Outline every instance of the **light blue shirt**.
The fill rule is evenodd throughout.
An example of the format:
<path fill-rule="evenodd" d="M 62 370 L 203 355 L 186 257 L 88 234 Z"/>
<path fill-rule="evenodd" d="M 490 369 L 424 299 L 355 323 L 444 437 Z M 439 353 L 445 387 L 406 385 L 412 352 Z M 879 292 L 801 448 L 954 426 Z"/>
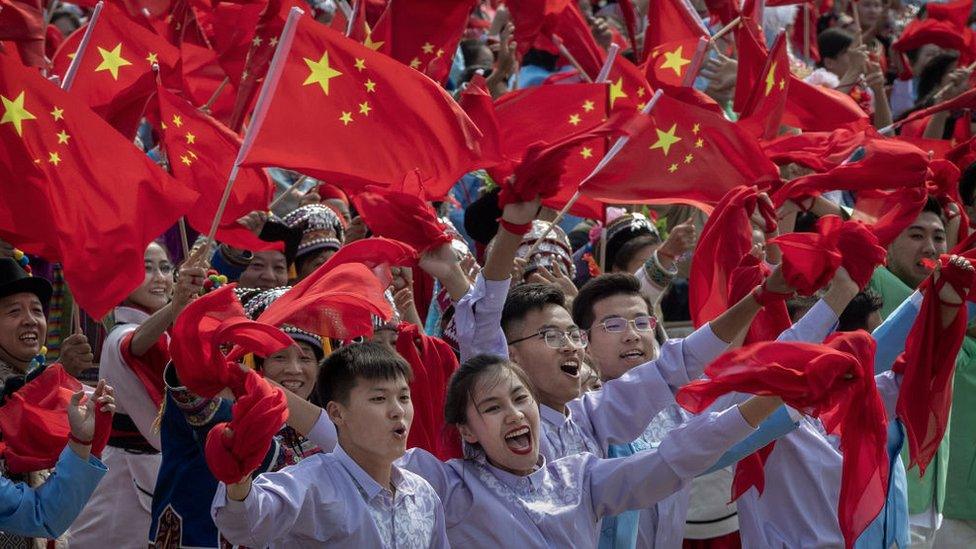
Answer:
<path fill-rule="evenodd" d="M 103 463 L 95 457 L 89 457 L 87 462 L 83 460 L 67 446 L 62 452 L 52 474 L 42 486 L 31 488 L 22 482 L 15 482 L 0 476 L 0 530 L 20 536 L 40 538 L 58 538 L 65 532 L 84 507 L 107 470 Z"/>

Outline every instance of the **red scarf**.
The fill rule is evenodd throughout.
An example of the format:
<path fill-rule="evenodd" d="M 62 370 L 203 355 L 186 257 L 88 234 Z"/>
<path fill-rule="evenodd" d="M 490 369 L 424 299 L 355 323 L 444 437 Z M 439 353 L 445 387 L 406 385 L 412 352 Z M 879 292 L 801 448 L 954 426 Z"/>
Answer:
<path fill-rule="evenodd" d="M 167 333 L 162 334 L 144 354 L 139 357 L 131 352 L 131 345 L 136 329 L 123 336 L 120 345 L 120 354 L 124 363 L 140 381 L 158 410 L 161 405 L 164 394 L 164 386 L 163 375 L 166 365 L 170 359 L 169 345 L 170 337 Z"/>

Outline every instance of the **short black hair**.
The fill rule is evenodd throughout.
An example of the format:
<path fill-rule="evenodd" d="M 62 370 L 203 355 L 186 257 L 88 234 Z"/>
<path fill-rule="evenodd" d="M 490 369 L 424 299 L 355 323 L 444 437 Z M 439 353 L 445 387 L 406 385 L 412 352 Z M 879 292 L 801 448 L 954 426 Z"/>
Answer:
<path fill-rule="evenodd" d="M 918 103 L 923 105 L 928 104 L 928 100 L 932 99 L 930 96 L 940 88 L 944 75 L 949 72 L 951 66 L 959 61 L 959 56 L 958 52 L 952 51 L 944 51 L 933 56 L 923 67 L 920 72 L 918 79 L 917 91 Z"/>
<path fill-rule="evenodd" d="M 822 60 L 828 58 L 835 59 L 851 46 L 854 42 L 854 37 L 850 32 L 840 28 L 834 27 L 825 30 L 817 35 L 817 44 L 821 59 L 820 65 L 822 66 Z"/>
<path fill-rule="evenodd" d="M 959 182 L 959 189 L 962 201 L 964 205 L 972 207 L 976 198 L 976 161 L 965 167 L 961 174 Z"/>
<path fill-rule="evenodd" d="M 638 236 L 630 239 L 622 244 L 614 255 L 610 266 L 623 271 L 627 269 L 628 265 L 639 252 L 646 247 L 655 245 L 661 242 L 660 238 L 657 234 L 652 233 Z"/>
<path fill-rule="evenodd" d="M 926 201 L 921 213 L 927 212 L 935 214 L 941 219 L 944 225 L 946 221 L 944 215 L 945 215 L 944 210 L 941 205 L 937 199 L 933 197 L 929 197 Z"/>
<path fill-rule="evenodd" d="M 849 303 L 840 316 L 837 331 L 846 332 L 867 328 L 867 321 L 870 314 L 881 309 L 883 305 L 883 297 L 871 289 L 865 289 L 857 294 Z"/>
<path fill-rule="evenodd" d="M 647 305 L 649 314 L 651 310 L 651 306 L 647 299 L 640 291 L 641 285 L 636 276 L 628 273 L 609 273 L 597 276 L 583 285 L 578 294 L 574 299 L 572 307 L 572 317 L 577 326 L 585 330 L 590 328 L 595 320 L 594 307 L 596 303 L 604 299 L 618 295 L 631 295 L 640 296 Z"/>
<path fill-rule="evenodd" d="M 508 295 L 502 312 L 501 323 L 502 328 L 508 338 L 512 337 L 511 331 L 516 323 L 521 322 L 530 313 L 534 311 L 540 311 L 550 304 L 565 308 L 566 297 L 564 293 L 554 285 L 539 283 L 526 283 L 515 287 Z"/>
<path fill-rule="evenodd" d="M 485 354 L 475 356 L 465 361 L 452 375 L 446 388 L 444 410 L 445 422 L 450 425 L 462 425 L 467 423 L 466 415 L 467 407 L 474 395 L 474 391 L 480 381 L 490 376 L 498 378 L 506 372 L 510 372 L 517 377 L 535 398 L 534 388 L 530 380 L 523 370 L 506 358 L 498 356 Z"/>
<path fill-rule="evenodd" d="M 373 380 L 394 380 L 401 377 L 409 382 L 413 378 L 410 366 L 404 359 L 384 345 L 377 343 L 368 342 L 349 345 L 338 349 L 332 353 L 324 360 L 320 369 L 315 389 L 317 400 L 322 407 L 333 400 L 347 405 L 350 392 L 360 379 Z"/>

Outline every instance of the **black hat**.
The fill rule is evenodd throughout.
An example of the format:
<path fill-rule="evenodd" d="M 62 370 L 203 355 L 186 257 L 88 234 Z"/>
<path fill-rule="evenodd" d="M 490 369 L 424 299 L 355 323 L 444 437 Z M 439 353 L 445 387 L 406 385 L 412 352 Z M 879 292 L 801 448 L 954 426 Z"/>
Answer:
<path fill-rule="evenodd" d="M 11 258 L 0 258 L 0 298 L 23 292 L 34 293 L 39 299 L 46 308 L 53 292 L 51 284 L 45 279 L 28 275 L 18 263 Z"/>
<path fill-rule="evenodd" d="M 290 227 L 279 219 L 275 218 L 268 220 L 264 225 L 259 236 L 260 239 L 267 242 L 277 242 L 279 241 L 284 243 L 284 254 L 289 265 L 294 263 L 303 234 L 304 226 L 300 226 Z"/>

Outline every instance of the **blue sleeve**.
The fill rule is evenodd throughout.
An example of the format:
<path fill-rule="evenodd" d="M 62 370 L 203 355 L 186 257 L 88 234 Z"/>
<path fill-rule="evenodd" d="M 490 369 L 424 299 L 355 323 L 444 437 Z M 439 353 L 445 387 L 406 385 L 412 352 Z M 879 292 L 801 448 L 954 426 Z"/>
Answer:
<path fill-rule="evenodd" d="M 735 463 L 757 451 L 779 438 L 791 432 L 797 428 L 799 423 L 793 420 L 785 406 L 782 406 L 761 423 L 757 430 L 738 443 L 733 446 L 713 465 L 702 475 L 707 474 L 726 467 Z"/>
<path fill-rule="evenodd" d="M 66 447 L 62 452 L 53 473 L 43 485 L 34 490 L 21 482 L 16 483 L 6 478 L 0 478 L 0 530 L 25 537 L 57 538 L 65 532 L 85 506 L 107 469 L 98 459 L 91 457 L 86 463 L 72 450 Z"/>
<path fill-rule="evenodd" d="M 920 311 L 921 303 L 921 294 L 916 292 L 898 306 L 872 334 L 877 344 L 875 359 L 875 374 L 890 370 L 898 356 L 904 352 L 907 337 Z"/>

